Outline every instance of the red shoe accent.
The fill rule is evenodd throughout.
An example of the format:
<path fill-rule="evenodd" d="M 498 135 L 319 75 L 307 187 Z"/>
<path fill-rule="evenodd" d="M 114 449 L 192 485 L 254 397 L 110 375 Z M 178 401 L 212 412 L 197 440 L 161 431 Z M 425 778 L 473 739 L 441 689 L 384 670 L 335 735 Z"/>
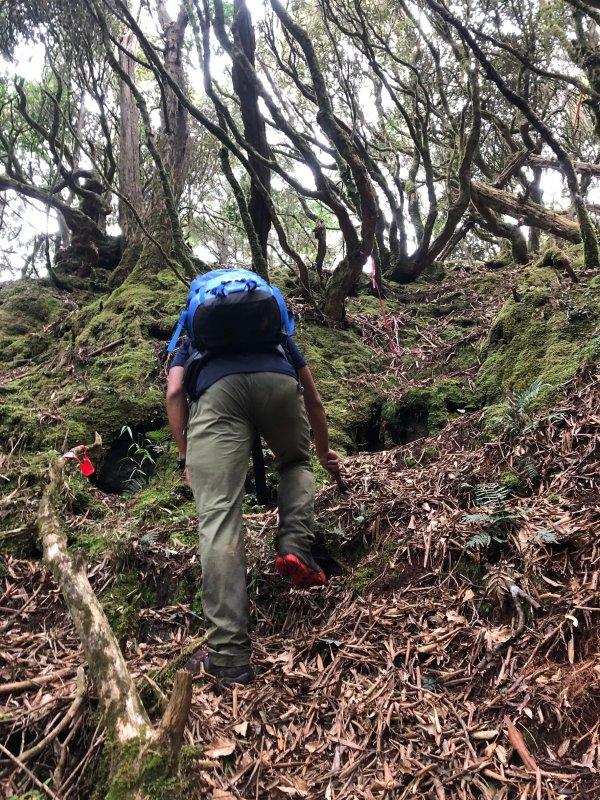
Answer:
<path fill-rule="evenodd" d="M 301 560 L 298 556 L 291 554 L 282 555 L 278 555 L 275 560 L 275 569 L 283 576 L 289 576 L 295 588 L 306 588 L 325 585 L 327 580 L 323 570 L 313 570 Z"/>

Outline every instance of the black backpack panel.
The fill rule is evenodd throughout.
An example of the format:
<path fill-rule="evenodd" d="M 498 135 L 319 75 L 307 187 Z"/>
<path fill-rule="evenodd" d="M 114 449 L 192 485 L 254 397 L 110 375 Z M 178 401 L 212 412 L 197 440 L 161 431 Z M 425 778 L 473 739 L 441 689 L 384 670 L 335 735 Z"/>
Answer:
<path fill-rule="evenodd" d="M 276 298 L 270 293 L 258 288 L 252 291 L 237 292 L 222 296 L 206 297 L 204 303 L 197 308 L 193 320 L 194 347 L 206 353 L 235 353 L 275 347 L 281 343 L 283 339 L 281 313 Z"/>

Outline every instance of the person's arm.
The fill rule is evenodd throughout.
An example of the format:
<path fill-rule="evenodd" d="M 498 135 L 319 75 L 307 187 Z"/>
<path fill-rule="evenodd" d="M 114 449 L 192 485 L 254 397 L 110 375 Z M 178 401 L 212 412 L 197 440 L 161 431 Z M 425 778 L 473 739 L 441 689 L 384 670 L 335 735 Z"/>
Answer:
<path fill-rule="evenodd" d="M 298 369 L 298 375 L 304 390 L 304 401 L 310 425 L 313 431 L 316 451 L 319 461 L 323 467 L 333 474 L 339 473 L 342 458 L 329 446 L 329 436 L 325 410 L 308 365 Z"/>
<path fill-rule="evenodd" d="M 176 444 L 178 448 L 180 458 L 185 458 L 186 454 L 186 431 L 188 419 L 188 404 L 183 382 L 184 370 L 183 366 L 174 366 L 169 371 L 167 381 L 166 406 L 169 425 Z"/>

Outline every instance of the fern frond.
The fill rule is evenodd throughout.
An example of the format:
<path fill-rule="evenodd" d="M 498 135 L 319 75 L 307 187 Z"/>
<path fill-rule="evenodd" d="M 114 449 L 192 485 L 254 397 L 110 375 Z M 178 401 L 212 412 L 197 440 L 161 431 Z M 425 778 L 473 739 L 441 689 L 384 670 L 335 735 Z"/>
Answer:
<path fill-rule="evenodd" d="M 519 463 L 519 468 L 523 475 L 531 482 L 536 481 L 540 476 L 537 466 L 536 461 L 532 458 L 526 455 Z"/>
<path fill-rule="evenodd" d="M 532 537 L 532 541 L 542 543 L 558 543 L 559 537 L 556 531 L 549 529 L 543 529 L 539 531 Z"/>
<path fill-rule="evenodd" d="M 510 488 L 499 484 L 483 484 L 475 488 L 475 504 L 478 506 L 497 506 L 503 503 L 509 498 L 511 493 Z"/>
<path fill-rule="evenodd" d="M 492 540 L 492 538 L 489 533 L 485 532 L 480 532 L 471 537 L 466 544 L 467 549 L 475 549 L 479 550 L 480 548 L 489 546 Z"/>
<path fill-rule="evenodd" d="M 509 585 L 515 581 L 516 575 L 514 568 L 511 564 L 505 561 L 502 561 L 491 567 L 483 579 L 483 584 L 485 588 L 485 593 L 489 595 L 494 595 L 500 600 L 508 591 Z"/>
<path fill-rule="evenodd" d="M 462 516 L 461 522 L 469 524 L 471 523 L 482 522 L 488 523 L 494 520 L 492 515 L 484 513 L 475 513 L 473 514 L 467 514 Z"/>

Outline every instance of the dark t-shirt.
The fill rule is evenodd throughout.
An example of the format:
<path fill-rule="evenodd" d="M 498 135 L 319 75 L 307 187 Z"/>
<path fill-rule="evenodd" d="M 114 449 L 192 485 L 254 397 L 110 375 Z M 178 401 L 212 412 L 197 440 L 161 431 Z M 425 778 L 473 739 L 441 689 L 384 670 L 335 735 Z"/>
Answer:
<path fill-rule="evenodd" d="M 291 361 L 279 350 L 273 350 L 262 352 L 252 352 L 215 356 L 210 357 L 202 366 L 199 371 L 196 386 L 198 396 L 219 380 L 228 375 L 238 373 L 274 372 L 296 377 L 297 371 L 307 364 L 292 337 L 287 337 L 286 348 Z M 187 337 L 176 352 L 169 367 L 184 366 L 191 353 L 191 343 Z"/>

